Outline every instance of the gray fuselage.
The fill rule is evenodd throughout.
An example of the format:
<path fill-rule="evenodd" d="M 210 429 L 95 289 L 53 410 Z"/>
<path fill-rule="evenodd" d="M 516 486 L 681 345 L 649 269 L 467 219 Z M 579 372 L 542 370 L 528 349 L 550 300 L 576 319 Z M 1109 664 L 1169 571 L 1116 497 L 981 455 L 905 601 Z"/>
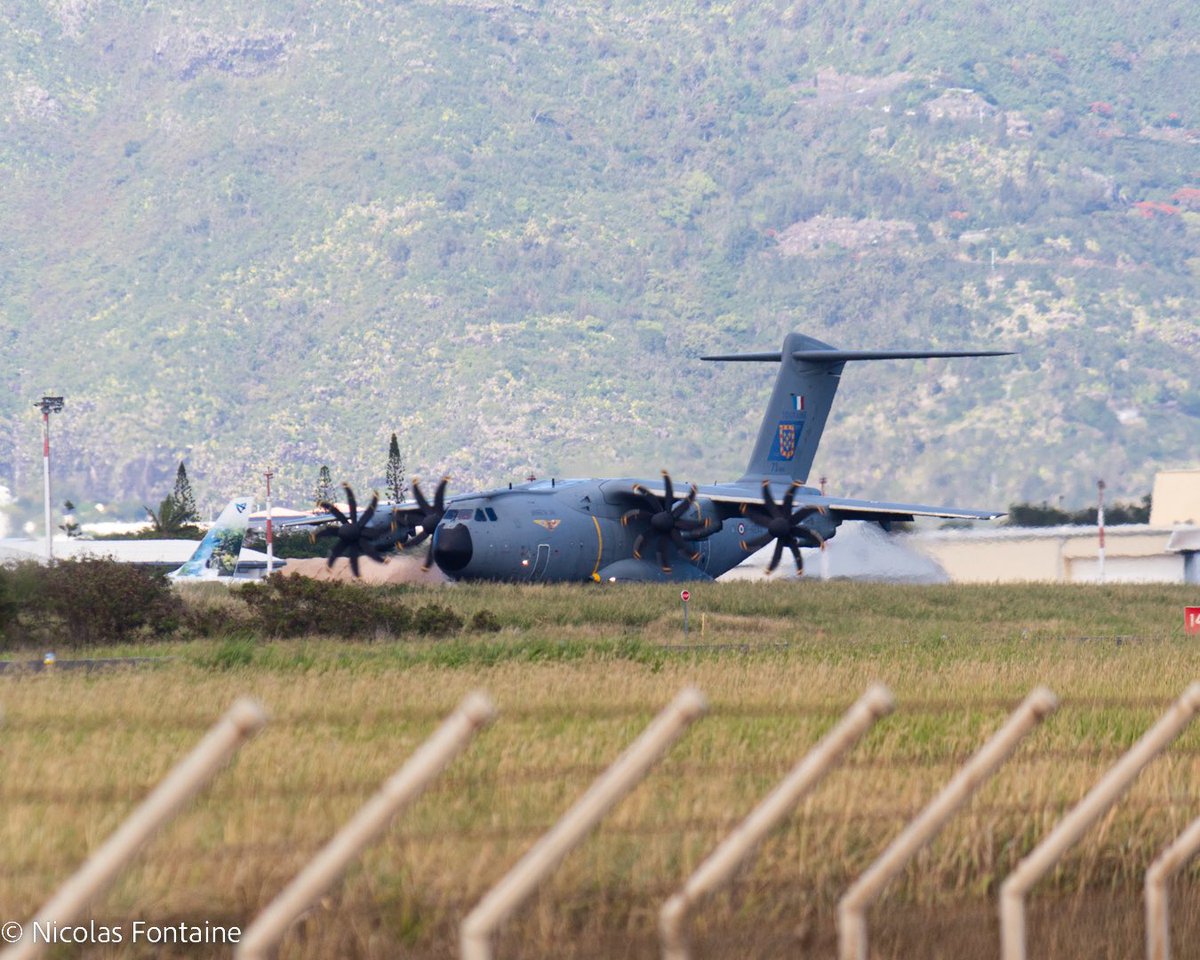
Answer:
<path fill-rule="evenodd" d="M 632 506 L 629 490 L 634 483 L 655 483 L 628 479 L 546 480 L 452 499 L 434 534 L 433 559 L 448 576 L 458 580 L 569 581 L 624 579 L 625 564 L 638 563 L 658 569 L 652 547 L 644 548 L 645 561 L 631 560 L 638 528 L 621 524 L 621 518 Z M 763 529 L 741 517 L 728 517 L 729 511 L 700 496 L 686 515 L 709 520 L 712 533 L 692 545 L 701 555 L 694 565 L 672 548 L 671 562 L 677 576 L 662 579 L 694 579 L 697 568 L 706 577 L 717 577 L 748 557 L 740 542 Z"/>

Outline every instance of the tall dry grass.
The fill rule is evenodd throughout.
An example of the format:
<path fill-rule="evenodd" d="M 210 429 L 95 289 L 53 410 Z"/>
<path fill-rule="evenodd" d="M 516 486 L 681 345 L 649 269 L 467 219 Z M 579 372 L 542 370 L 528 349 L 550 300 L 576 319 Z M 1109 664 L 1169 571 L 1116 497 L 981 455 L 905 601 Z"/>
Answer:
<path fill-rule="evenodd" d="M 452 956 L 456 922 L 685 683 L 698 684 L 714 706 L 503 933 L 499 951 L 506 956 L 653 956 L 656 908 L 720 839 L 776 783 L 870 682 L 883 680 L 898 694 L 900 710 L 880 723 L 768 842 L 733 887 L 701 911 L 694 924 L 700 956 L 832 954 L 834 904 L 841 893 L 1035 684 L 1051 685 L 1065 703 L 892 886 L 871 919 L 880 957 L 938 957 L 997 951 L 993 902 L 999 881 L 1200 671 L 1197 654 L 1180 628 L 1185 590 L 971 589 L 805 584 L 803 589 L 738 585 L 699 589 L 685 648 L 674 589 L 454 588 L 436 596 L 465 617 L 487 608 L 505 625 L 500 634 L 427 642 L 257 642 L 244 636 L 172 645 L 176 658 L 152 669 L 86 675 L 64 672 L 0 680 L 4 722 L 0 739 L 0 915 L 28 915 L 192 745 L 232 698 L 249 693 L 267 704 L 273 722 L 95 906 L 97 918 L 211 920 L 245 924 L 473 687 L 487 687 L 500 704 L 501 716 L 286 941 L 285 957 Z M 1134 956 L 1142 936 L 1137 896 L 1145 866 L 1200 810 L 1200 730 L 1186 732 L 1034 893 L 1032 944 L 1040 954 L 1070 958 Z M 1200 938 L 1200 915 L 1177 895 L 1179 935 Z"/>

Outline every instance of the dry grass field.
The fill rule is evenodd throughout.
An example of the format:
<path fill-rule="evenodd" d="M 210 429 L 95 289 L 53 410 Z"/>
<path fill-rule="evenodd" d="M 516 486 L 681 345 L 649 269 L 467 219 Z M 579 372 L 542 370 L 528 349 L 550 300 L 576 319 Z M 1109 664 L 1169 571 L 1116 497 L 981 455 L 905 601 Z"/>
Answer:
<path fill-rule="evenodd" d="M 464 617 L 490 610 L 502 629 L 437 639 L 259 640 L 238 630 L 237 598 L 211 589 L 188 595 L 187 603 L 229 613 L 229 636 L 95 652 L 169 655 L 162 665 L 91 673 L 61 671 L 0 677 L 0 919 L 25 919 L 241 694 L 261 699 L 273 718 L 267 728 L 147 850 L 94 909 L 96 920 L 246 924 L 471 688 L 487 688 L 500 706 L 500 717 L 287 939 L 286 958 L 452 957 L 458 920 L 681 688 L 695 683 L 713 706 L 503 931 L 498 957 L 656 957 L 656 916 L 661 903 L 873 680 L 890 685 L 900 708 L 878 724 L 768 842 L 731 889 L 700 910 L 692 926 L 698 957 L 834 956 L 834 906 L 841 893 L 1035 685 L 1050 685 L 1064 704 L 893 885 L 871 915 L 873 957 L 926 959 L 999 954 L 994 898 L 1006 873 L 1200 672 L 1196 640 L 1184 637 L 1182 609 L 1195 592 L 1167 587 L 916 587 L 810 582 L 714 585 L 695 589 L 685 641 L 676 588 L 466 586 L 406 589 L 414 601 L 444 603 Z M 1200 723 L 1145 770 L 1129 794 L 1033 893 L 1031 955 L 1066 960 L 1138 956 L 1142 948 L 1141 884 L 1145 866 L 1200 810 Z M 1175 957 L 1200 956 L 1200 917 L 1194 868 L 1174 888 Z M 69 956 L 138 957 L 135 950 L 98 948 Z"/>

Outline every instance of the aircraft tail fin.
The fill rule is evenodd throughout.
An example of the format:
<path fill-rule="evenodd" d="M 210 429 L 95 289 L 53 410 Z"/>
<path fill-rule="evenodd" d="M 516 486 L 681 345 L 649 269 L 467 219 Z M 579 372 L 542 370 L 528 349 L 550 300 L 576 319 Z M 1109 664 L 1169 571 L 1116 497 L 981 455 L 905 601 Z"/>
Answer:
<path fill-rule="evenodd" d="M 203 539 L 190 559 L 167 576 L 175 580 L 209 580 L 221 577 L 232 577 L 236 571 L 238 559 L 247 529 L 251 503 L 250 497 L 236 498 L 228 504 Z"/>
<path fill-rule="evenodd" d="M 889 351 L 841 350 L 808 336 L 793 333 L 786 336 L 781 352 L 705 356 L 703 360 L 722 361 L 779 362 L 780 368 L 745 474 L 741 481 L 777 480 L 806 482 L 839 384 L 843 367 L 848 361 L 1010 355 L 1008 351 L 895 350 Z"/>

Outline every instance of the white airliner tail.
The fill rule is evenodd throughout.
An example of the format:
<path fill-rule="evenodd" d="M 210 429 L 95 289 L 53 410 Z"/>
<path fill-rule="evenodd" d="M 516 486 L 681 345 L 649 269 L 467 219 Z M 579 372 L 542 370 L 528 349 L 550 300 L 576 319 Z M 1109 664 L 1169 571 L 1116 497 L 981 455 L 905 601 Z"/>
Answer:
<path fill-rule="evenodd" d="M 167 576 L 174 580 L 211 580 L 219 578 L 232 578 L 236 571 L 240 552 L 246 534 L 252 499 L 244 497 L 231 501 L 222 512 L 188 561 Z"/>

